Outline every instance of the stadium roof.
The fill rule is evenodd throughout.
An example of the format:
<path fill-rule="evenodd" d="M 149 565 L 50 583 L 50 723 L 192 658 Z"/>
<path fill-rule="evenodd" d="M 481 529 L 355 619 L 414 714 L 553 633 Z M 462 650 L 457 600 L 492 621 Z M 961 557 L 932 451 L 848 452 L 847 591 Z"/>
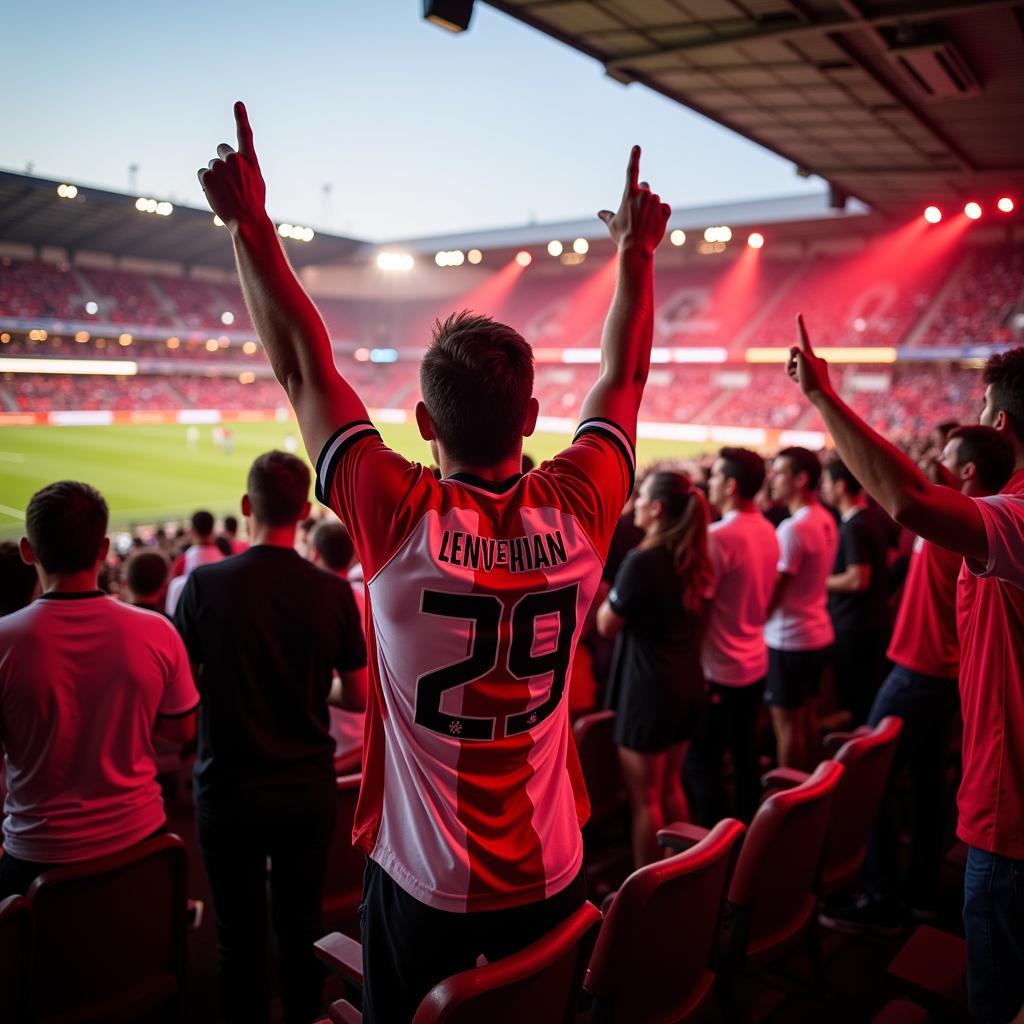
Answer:
<path fill-rule="evenodd" d="M 714 204 L 674 210 L 667 229 L 702 230 L 712 225 L 729 225 L 733 227 L 762 227 L 770 225 L 809 226 L 854 218 L 863 219 L 868 212 L 861 204 L 855 202 L 845 211 L 831 208 L 827 194 L 808 195 Z M 600 241 L 607 240 L 607 229 L 595 216 L 581 220 L 459 232 L 386 243 L 391 246 L 399 245 L 412 253 L 425 253 L 456 248 L 499 249 L 545 245 L 552 239 L 573 239 L 579 237 Z"/>
<path fill-rule="evenodd" d="M 74 198 L 61 198 L 57 191 L 62 182 L 0 170 L 0 240 L 35 246 L 53 246 L 71 251 L 86 250 L 128 257 L 234 269 L 234 256 L 227 232 L 215 225 L 210 211 L 175 205 L 168 216 L 138 211 L 135 205 L 137 197 L 77 184 Z M 366 244 L 350 238 L 317 233 L 311 241 L 286 242 L 291 261 L 299 267 L 335 261 L 347 257 Z"/>
<path fill-rule="evenodd" d="M 839 191 L 893 213 L 912 205 L 982 199 L 1024 187 L 1024 13 L 1015 0 L 594 0 L 486 0 L 493 6 L 600 61 L 615 80 L 644 84 L 829 181 Z"/>

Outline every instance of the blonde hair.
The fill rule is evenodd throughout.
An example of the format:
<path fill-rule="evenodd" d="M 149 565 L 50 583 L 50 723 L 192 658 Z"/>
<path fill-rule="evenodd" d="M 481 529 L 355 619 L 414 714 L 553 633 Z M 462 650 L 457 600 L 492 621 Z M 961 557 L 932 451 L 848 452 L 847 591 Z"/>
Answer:
<path fill-rule="evenodd" d="M 683 585 L 682 603 L 685 609 L 695 613 L 700 611 L 702 602 L 712 583 L 714 574 L 708 544 L 708 528 L 711 518 L 707 502 L 703 494 L 683 472 L 660 470 L 651 474 L 649 499 L 662 505 L 663 512 L 654 529 L 641 543 L 641 548 L 665 547 L 669 550 L 675 571 Z"/>

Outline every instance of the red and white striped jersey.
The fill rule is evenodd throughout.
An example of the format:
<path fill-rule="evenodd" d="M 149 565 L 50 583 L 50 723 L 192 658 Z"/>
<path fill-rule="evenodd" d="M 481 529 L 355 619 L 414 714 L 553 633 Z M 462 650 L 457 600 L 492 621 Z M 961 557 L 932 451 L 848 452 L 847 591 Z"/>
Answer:
<path fill-rule="evenodd" d="M 590 810 L 570 729 L 567 686 L 573 655 L 599 582 L 612 531 L 632 486 L 635 457 L 630 437 L 612 422 L 593 418 L 580 425 L 572 446 L 527 474 L 494 484 L 462 473 L 438 482 L 430 471 L 387 448 L 370 422 L 351 423 L 335 432 L 317 460 L 317 496 L 342 518 L 351 533 L 366 579 L 370 689 L 367 709 L 362 783 L 352 839 L 415 899 L 441 910 L 459 912 L 505 909 L 550 897 L 572 882 L 582 863 L 581 826 Z"/>

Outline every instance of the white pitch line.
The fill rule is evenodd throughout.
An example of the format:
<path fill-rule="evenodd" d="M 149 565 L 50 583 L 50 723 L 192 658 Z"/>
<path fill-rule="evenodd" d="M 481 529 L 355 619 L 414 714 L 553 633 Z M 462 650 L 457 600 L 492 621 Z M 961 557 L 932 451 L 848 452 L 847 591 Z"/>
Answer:
<path fill-rule="evenodd" d="M 19 521 L 24 521 L 24 511 L 6 505 L 0 504 L 0 513 Z"/>

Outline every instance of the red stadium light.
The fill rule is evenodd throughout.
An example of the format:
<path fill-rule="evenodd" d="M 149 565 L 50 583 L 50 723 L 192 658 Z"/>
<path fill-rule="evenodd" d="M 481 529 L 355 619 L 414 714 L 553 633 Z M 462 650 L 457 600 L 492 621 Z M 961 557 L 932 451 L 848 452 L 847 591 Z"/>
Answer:
<path fill-rule="evenodd" d="M 982 209 L 979 203 L 972 201 L 964 205 L 964 213 L 970 220 L 978 220 L 982 215 Z"/>
<path fill-rule="evenodd" d="M 532 263 L 532 255 L 523 249 L 516 254 L 515 260 L 518 265 L 525 268 Z"/>
<path fill-rule="evenodd" d="M 925 220 L 930 224 L 938 224 L 942 219 L 942 212 L 938 207 L 931 205 L 926 208 L 923 215 Z"/>
<path fill-rule="evenodd" d="M 761 249 L 765 243 L 764 235 L 758 232 L 752 232 L 747 239 L 747 245 L 752 249 Z"/>
<path fill-rule="evenodd" d="M 1011 213 L 1015 208 L 1015 204 L 1012 198 L 1004 196 L 997 201 L 997 208 L 1004 213 Z"/>

